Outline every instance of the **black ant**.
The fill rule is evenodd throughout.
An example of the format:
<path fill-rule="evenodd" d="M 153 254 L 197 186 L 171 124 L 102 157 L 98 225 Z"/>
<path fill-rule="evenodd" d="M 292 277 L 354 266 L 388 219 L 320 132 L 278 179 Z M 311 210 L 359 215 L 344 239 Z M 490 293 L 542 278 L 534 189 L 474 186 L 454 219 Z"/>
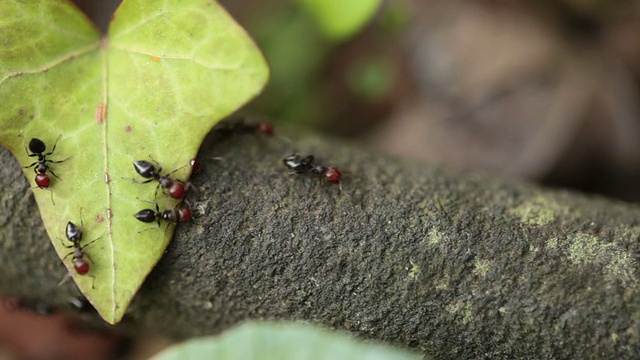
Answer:
<path fill-rule="evenodd" d="M 84 250 L 86 247 L 92 244 L 100 238 L 98 238 L 83 246 L 79 245 L 82 239 L 82 230 L 73 223 L 69 221 L 66 226 L 65 232 L 66 238 L 73 244 L 69 245 L 62 244 L 66 248 L 71 248 L 75 249 L 64 257 L 63 261 L 70 256 L 73 255 L 73 262 L 74 268 L 77 274 L 81 275 L 85 275 L 90 271 L 90 266 L 88 262 L 84 258 L 85 255 Z"/>
<path fill-rule="evenodd" d="M 224 135 L 240 134 L 253 133 L 260 133 L 264 135 L 270 136 L 274 135 L 274 128 L 272 124 L 267 122 L 248 123 L 242 118 L 234 121 L 227 120 L 221 122 L 213 128 L 213 131 L 219 134 Z"/>
<path fill-rule="evenodd" d="M 147 223 L 151 223 L 157 221 L 158 226 L 139 231 L 139 233 L 148 230 L 160 228 L 160 219 L 165 220 L 169 223 L 188 222 L 191 218 L 192 214 L 190 208 L 170 209 L 160 212 L 157 202 L 138 199 L 140 200 L 155 204 L 155 211 L 152 209 L 142 209 L 133 216 L 140 221 Z"/>
<path fill-rule="evenodd" d="M 185 185 L 178 180 L 170 178 L 168 175 L 170 175 L 176 171 L 180 170 L 182 167 L 175 170 L 166 176 L 161 175 L 162 167 L 157 168 L 151 163 L 144 160 L 139 160 L 132 163 L 137 173 L 148 180 L 141 182 L 146 183 L 156 180 L 162 188 L 167 189 L 169 196 L 175 199 L 181 199 L 184 195 L 185 189 Z"/>
<path fill-rule="evenodd" d="M 339 169 L 334 167 L 326 167 L 314 163 L 314 156 L 312 155 L 302 156 L 297 154 L 293 154 L 283 159 L 283 163 L 294 173 L 299 174 L 308 174 L 322 177 L 332 183 L 339 183 L 341 179 L 342 175 Z"/>
<path fill-rule="evenodd" d="M 28 150 L 26 146 L 24 146 L 26 154 L 30 157 L 37 157 L 38 160 L 23 168 L 29 168 L 34 167 L 34 172 L 36 173 L 35 182 L 39 188 L 48 188 L 50 183 L 50 178 L 46 172 L 48 171 L 57 178 L 60 179 L 49 167 L 46 163 L 61 163 L 67 159 L 56 161 L 47 159 L 46 157 L 52 155 L 56 149 L 57 143 L 61 136 L 60 134 L 55 142 L 52 150 L 48 153 L 44 153 L 46 149 L 45 143 L 41 140 L 37 138 L 33 138 L 29 141 Z"/>

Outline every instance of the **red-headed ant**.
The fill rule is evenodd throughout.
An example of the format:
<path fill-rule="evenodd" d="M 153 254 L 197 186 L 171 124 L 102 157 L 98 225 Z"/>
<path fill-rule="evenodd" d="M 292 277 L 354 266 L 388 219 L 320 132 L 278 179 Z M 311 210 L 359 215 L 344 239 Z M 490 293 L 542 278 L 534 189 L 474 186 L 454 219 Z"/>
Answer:
<path fill-rule="evenodd" d="M 90 264 L 84 259 L 84 255 L 89 256 L 84 253 L 84 249 L 99 239 L 98 238 L 85 245 L 81 246 L 80 243 L 82 239 L 82 230 L 73 223 L 69 221 L 66 226 L 65 232 L 66 238 L 73 244 L 69 245 L 62 244 L 66 248 L 73 248 L 74 250 L 65 256 L 64 260 L 73 255 L 73 263 L 76 273 L 80 275 L 86 275 L 90 269 Z"/>
<path fill-rule="evenodd" d="M 36 173 L 35 182 L 39 188 L 48 188 L 50 183 L 50 179 L 47 173 L 48 170 L 56 178 L 60 179 L 46 163 L 61 163 L 67 159 L 56 161 L 47 159 L 46 157 L 52 155 L 56 149 L 57 143 L 61 136 L 60 134 L 56 140 L 51 151 L 47 153 L 44 153 L 46 149 L 45 143 L 41 140 L 33 137 L 29 142 L 28 149 L 24 146 L 26 154 L 30 157 L 37 157 L 38 160 L 23 168 L 29 168 L 34 167 L 34 172 Z"/>
<path fill-rule="evenodd" d="M 190 208 L 170 209 L 160 212 L 157 202 L 139 199 L 139 200 L 155 204 L 155 211 L 152 209 L 142 209 L 133 216 L 140 221 L 147 223 L 157 222 L 157 227 L 152 227 L 139 231 L 139 233 L 149 230 L 160 228 L 161 222 L 160 224 L 161 219 L 167 221 L 167 229 L 170 222 L 171 223 L 186 222 L 190 220 L 192 215 Z"/>
<path fill-rule="evenodd" d="M 250 123 L 246 122 L 244 118 L 240 118 L 236 120 L 229 120 L 223 121 L 216 125 L 213 129 L 214 132 L 223 135 L 241 134 L 256 133 L 260 133 L 264 135 L 270 136 L 274 135 L 274 128 L 272 124 L 267 122 L 262 122 Z"/>
<path fill-rule="evenodd" d="M 157 169 L 152 163 L 144 160 L 139 160 L 132 163 L 137 173 L 148 180 L 141 182 L 144 183 L 148 183 L 153 181 L 157 181 L 161 187 L 168 190 L 169 196 L 175 199 L 180 199 L 184 196 L 185 186 L 181 181 L 171 178 L 168 176 L 182 168 L 183 167 L 177 169 L 165 176 L 160 174 L 162 170 L 162 166 Z"/>
<path fill-rule="evenodd" d="M 341 179 L 342 175 L 339 169 L 334 167 L 326 167 L 314 163 L 314 156 L 312 155 L 302 156 L 297 154 L 293 154 L 283 159 L 283 163 L 294 173 L 299 174 L 307 174 L 321 177 L 332 183 L 339 183 Z"/>

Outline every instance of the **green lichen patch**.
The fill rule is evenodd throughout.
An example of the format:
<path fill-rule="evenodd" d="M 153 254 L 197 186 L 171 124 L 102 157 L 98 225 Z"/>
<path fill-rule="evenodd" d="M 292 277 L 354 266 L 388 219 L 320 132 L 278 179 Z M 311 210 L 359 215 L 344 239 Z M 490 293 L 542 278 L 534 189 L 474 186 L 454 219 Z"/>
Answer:
<path fill-rule="evenodd" d="M 605 269 L 607 276 L 611 277 L 611 280 L 619 280 L 626 284 L 637 283 L 634 267 L 634 260 L 626 250 L 613 242 L 605 242 L 597 237 L 589 234 L 580 233 L 570 239 L 569 254 L 569 259 L 573 264 L 578 266 L 591 265 L 600 266 Z"/>
<path fill-rule="evenodd" d="M 527 201 L 520 205 L 510 211 L 511 215 L 518 217 L 522 222 L 529 225 L 544 226 L 554 221 L 559 214 L 566 212 L 566 208 L 548 196 L 544 196 L 540 195 L 535 197 L 529 201 Z"/>
<path fill-rule="evenodd" d="M 475 264 L 475 266 L 473 270 L 473 273 L 478 276 L 485 277 L 490 269 L 491 263 L 491 261 L 482 259 L 476 259 Z"/>
<path fill-rule="evenodd" d="M 412 261 L 410 261 L 410 265 L 412 265 L 406 269 L 409 271 L 408 275 L 411 280 L 417 280 L 420 270 L 419 266 L 415 263 Z"/>
<path fill-rule="evenodd" d="M 447 235 L 436 228 L 431 228 L 428 233 L 427 236 L 427 240 L 428 244 L 432 245 L 436 245 L 440 244 L 443 240 L 446 240 L 447 236 Z"/>
<path fill-rule="evenodd" d="M 471 321 L 473 314 L 471 304 L 465 301 L 460 300 L 447 306 L 446 309 L 449 313 L 458 317 L 458 316 L 462 318 L 463 324 L 467 324 Z"/>

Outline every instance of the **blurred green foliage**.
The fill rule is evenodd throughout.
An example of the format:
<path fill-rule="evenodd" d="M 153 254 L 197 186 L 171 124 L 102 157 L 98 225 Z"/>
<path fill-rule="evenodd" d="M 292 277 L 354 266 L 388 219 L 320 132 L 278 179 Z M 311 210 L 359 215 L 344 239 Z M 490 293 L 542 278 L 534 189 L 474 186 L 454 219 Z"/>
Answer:
<path fill-rule="evenodd" d="M 266 4 L 254 5 L 246 8 L 246 19 L 241 19 L 264 53 L 271 67 L 272 77 L 263 94 L 249 105 L 244 111 L 267 116 L 276 123 L 284 123 L 336 133 L 352 133 L 352 129 L 358 126 L 353 124 L 363 122 L 362 113 L 367 113 L 367 121 L 377 121 L 386 115 L 378 110 L 381 104 L 388 105 L 387 97 L 391 95 L 399 81 L 394 57 L 398 56 L 397 46 L 410 17 L 406 0 L 389 0 L 382 6 L 380 1 L 359 1 L 349 2 L 305 0 L 281 0 Z M 377 107 L 373 112 L 366 107 Z"/>
<path fill-rule="evenodd" d="M 349 1 L 335 0 L 298 0 L 296 2 L 310 14 L 311 14 L 324 35 L 329 39 L 338 41 L 346 39 L 353 35 L 369 22 L 381 4 L 381 0 L 353 0 Z"/>

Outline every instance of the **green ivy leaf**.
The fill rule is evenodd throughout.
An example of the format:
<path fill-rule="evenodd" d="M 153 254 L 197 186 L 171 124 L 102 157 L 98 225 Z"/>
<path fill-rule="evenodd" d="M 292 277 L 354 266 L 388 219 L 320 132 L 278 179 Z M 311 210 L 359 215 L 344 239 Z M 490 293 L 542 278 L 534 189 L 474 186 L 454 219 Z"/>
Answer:
<path fill-rule="evenodd" d="M 244 31 L 214 0 L 125 0 L 114 16 L 107 37 L 102 39 L 93 25 L 67 0 L 3 0 L 0 6 L 0 141 L 26 166 L 36 160 L 26 155 L 25 148 L 31 138 L 43 139 L 49 152 L 60 135 L 55 152 L 47 158 L 65 162 L 48 164 L 61 179 L 52 176 L 49 190 L 33 188 L 46 229 L 56 250 L 81 290 L 107 322 L 118 322 L 144 280 L 162 255 L 173 234 L 174 226 L 139 232 L 152 226 L 138 221 L 133 216 L 138 210 L 155 206 L 138 200 L 155 200 L 156 184 L 136 184 L 131 179 L 144 180 L 133 170 L 132 161 L 154 159 L 163 166 L 163 173 L 181 169 L 171 176 L 185 181 L 190 174 L 189 161 L 194 158 L 203 139 L 217 121 L 233 112 L 261 91 L 268 78 L 268 68 L 262 55 Z M 83 227 L 83 245 L 98 239 L 85 249 L 91 268 L 86 276 L 75 274 L 64 230 L 68 220 Z M 161 210 L 176 207 L 176 202 L 158 189 L 157 198 Z M 34 169 L 29 167 L 24 173 L 34 186 Z"/>
<path fill-rule="evenodd" d="M 326 37 L 335 40 L 343 40 L 351 36 L 365 26 L 374 14 L 381 4 L 381 0 L 354 0 L 350 1 L 336 0 L 297 0 L 300 5 L 313 16 Z"/>
<path fill-rule="evenodd" d="M 268 323 L 248 323 L 229 331 L 217 337 L 207 337 L 194 339 L 172 347 L 155 356 L 152 360 L 176 360 L 200 359 L 223 360 L 381 360 L 413 360 L 424 359 L 419 355 L 392 347 L 362 342 L 345 335 L 300 324 Z"/>

